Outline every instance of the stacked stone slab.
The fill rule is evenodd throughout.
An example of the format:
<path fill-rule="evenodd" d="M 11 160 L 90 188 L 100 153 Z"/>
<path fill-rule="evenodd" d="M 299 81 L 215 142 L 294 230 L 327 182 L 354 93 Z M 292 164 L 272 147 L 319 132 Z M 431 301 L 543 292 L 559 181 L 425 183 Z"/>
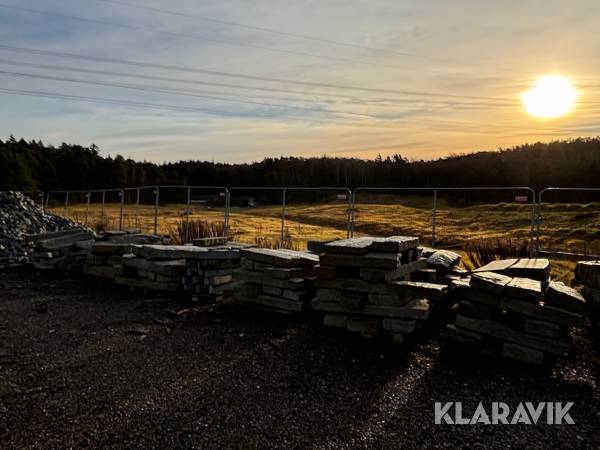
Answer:
<path fill-rule="evenodd" d="M 116 275 L 122 271 L 122 260 L 124 255 L 131 254 L 131 244 L 104 241 L 100 241 L 94 243 L 91 247 L 90 251 L 86 258 L 82 271 L 84 274 L 105 279 L 115 280 Z"/>
<path fill-rule="evenodd" d="M 106 279 L 110 279 L 114 281 L 115 277 L 122 272 L 122 256 L 131 254 L 133 245 L 162 243 L 163 238 L 159 236 L 144 234 L 134 231 L 106 231 L 91 247 L 90 251 L 87 256 L 83 267 L 82 272 L 88 275 Z"/>
<path fill-rule="evenodd" d="M 493 262 L 489 268 L 498 270 L 497 272 L 478 270 L 472 273 L 469 283 L 462 280 L 455 283 L 453 293 L 459 300 L 457 313 L 455 321 L 447 326 L 445 333 L 448 340 L 480 351 L 518 360 L 533 364 L 541 364 L 546 360 L 567 356 L 571 347 L 570 328 L 584 326 L 585 301 L 579 293 L 560 282 L 549 281 L 547 276 L 546 261 L 536 260 L 507 260 Z M 534 275 L 537 279 L 522 277 L 521 274 Z"/>
<path fill-rule="evenodd" d="M 592 331 L 596 340 L 600 342 L 600 261 L 582 261 L 577 263 L 576 270 L 576 276 L 577 282 L 583 285 L 583 295 L 587 302 L 588 306 L 588 310 L 592 327 Z"/>
<path fill-rule="evenodd" d="M 125 285 L 135 289 L 158 292 L 179 293 L 183 291 L 182 277 L 185 273 L 186 264 L 185 259 L 196 251 L 197 247 L 189 246 L 147 245 L 131 245 L 131 253 L 121 256 L 121 265 L 115 267 L 115 281 L 119 284 Z"/>
<path fill-rule="evenodd" d="M 94 232 L 80 229 L 75 229 L 46 233 L 29 235 L 27 239 L 34 250 L 30 254 L 30 262 L 35 269 L 44 270 L 52 270 L 64 272 L 75 272 L 80 271 L 84 264 L 86 257 L 90 250 L 95 240 Z"/>
<path fill-rule="evenodd" d="M 186 270 L 183 279 L 184 290 L 190 295 L 192 301 L 215 302 L 224 300 L 233 296 L 233 292 L 242 284 L 235 276 L 239 272 L 240 262 L 239 249 L 248 248 L 248 244 L 230 243 L 225 245 L 217 245 L 210 247 L 205 247 L 207 251 L 202 254 L 203 258 L 186 258 Z"/>
<path fill-rule="evenodd" d="M 252 307 L 273 312 L 288 314 L 299 313 L 308 309 L 310 299 L 314 298 L 313 275 L 313 267 L 318 263 L 319 257 L 315 253 L 281 249 L 248 248 L 240 250 L 241 260 L 241 269 L 237 277 L 245 283 L 236 294 L 240 300 Z"/>
<path fill-rule="evenodd" d="M 407 337 L 417 332 L 431 318 L 434 311 L 446 298 L 447 286 L 424 282 L 410 281 L 411 274 L 424 269 L 427 263 L 420 255 L 418 238 L 412 237 L 394 236 L 386 238 L 361 237 L 330 242 L 324 245 L 324 252 L 320 255 L 319 266 L 315 268 L 316 298 L 311 301 L 312 309 L 324 314 L 323 322 L 325 326 L 345 329 L 369 337 L 384 335 L 396 343 L 403 343 Z"/>

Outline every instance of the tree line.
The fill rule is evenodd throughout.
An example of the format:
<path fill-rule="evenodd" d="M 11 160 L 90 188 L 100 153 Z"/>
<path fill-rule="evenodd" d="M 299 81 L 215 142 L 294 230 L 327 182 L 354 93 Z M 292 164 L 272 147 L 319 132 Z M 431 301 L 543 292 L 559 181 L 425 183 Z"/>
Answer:
<path fill-rule="evenodd" d="M 572 187 L 599 187 L 600 161 L 600 138 L 584 138 L 546 143 L 525 144 L 513 148 L 464 154 L 457 154 L 434 160 L 410 160 L 398 154 L 367 160 L 357 158 L 321 157 L 312 158 L 294 157 L 265 158 L 259 162 L 231 164 L 190 160 L 158 164 L 150 162 L 101 155 L 97 146 L 92 144 L 88 147 L 64 143 L 57 147 L 45 145 L 41 141 L 16 139 L 12 136 L 4 141 L 0 140 L 0 190 L 21 190 L 31 194 L 56 190 L 81 190 L 169 184 L 176 185 L 263 186 L 344 186 L 350 188 L 365 186 L 427 187 L 432 186 L 529 186 L 537 190 L 549 186 Z"/>

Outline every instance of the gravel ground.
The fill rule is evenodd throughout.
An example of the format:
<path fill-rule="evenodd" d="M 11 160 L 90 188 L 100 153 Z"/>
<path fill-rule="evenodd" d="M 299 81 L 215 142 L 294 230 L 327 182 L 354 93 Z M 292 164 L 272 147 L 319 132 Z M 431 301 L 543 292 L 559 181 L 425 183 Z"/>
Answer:
<path fill-rule="evenodd" d="M 468 361 L 457 364 L 454 356 L 444 351 L 436 337 L 405 352 L 322 330 L 316 325 L 243 315 L 233 307 L 221 312 L 201 311 L 175 314 L 186 306 L 173 300 L 144 298 L 116 288 L 79 279 L 55 278 L 26 271 L 0 271 L 0 448 L 265 448 L 500 448 L 600 448 L 600 394 L 597 367 L 586 338 L 577 338 L 578 356 L 547 370 L 525 370 L 520 366 Z M 434 401 L 463 401 L 465 411 L 473 411 L 478 402 L 503 401 L 515 407 L 521 401 L 575 401 L 571 414 L 576 425 L 463 426 L 434 424 Z"/>

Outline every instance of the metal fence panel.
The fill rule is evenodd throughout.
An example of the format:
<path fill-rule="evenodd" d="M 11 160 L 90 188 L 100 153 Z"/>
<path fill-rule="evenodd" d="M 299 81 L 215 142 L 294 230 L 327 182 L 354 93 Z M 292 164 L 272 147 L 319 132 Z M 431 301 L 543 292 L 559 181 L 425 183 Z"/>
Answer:
<path fill-rule="evenodd" d="M 559 255 L 568 256 L 575 254 L 600 257 L 600 216 L 598 212 L 600 208 L 600 188 L 558 188 L 550 187 L 540 191 L 538 195 L 537 240 L 537 251 L 542 254 L 547 253 L 554 253 Z"/>

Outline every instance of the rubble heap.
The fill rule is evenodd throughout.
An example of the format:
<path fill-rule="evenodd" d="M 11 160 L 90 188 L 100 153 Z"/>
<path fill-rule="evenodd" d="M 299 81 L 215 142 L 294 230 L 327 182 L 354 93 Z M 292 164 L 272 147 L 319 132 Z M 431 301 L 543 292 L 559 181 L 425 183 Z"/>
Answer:
<path fill-rule="evenodd" d="M 571 348 L 570 328 L 584 325 L 585 300 L 578 292 L 560 282 L 548 280 L 549 263 L 546 259 L 497 260 L 473 272 L 469 282 L 462 280 L 455 283 L 453 293 L 459 300 L 458 311 L 455 321 L 447 326 L 445 334 L 450 341 L 490 354 L 498 355 L 534 364 L 541 364 L 546 360 L 567 356 Z M 496 271 L 483 270 L 487 267 Z"/>
<path fill-rule="evenodd" d="M 578 282 L 584 286 L 583 291 L 583 295 L 587 302 L 592 327 L 592 331 L 596 339 L 600 341 L 600 261 L 583 261 L 577 263 L 576 270 L 576 278 Z"/>
<path fill-rule="evenodd" d="M 357 332 L 366 337 L 385 335 L 397 344 L 404 343 L 406 337 L 415 333 L 428 321 L 436 308 L 444 302 L 448 289 L 445 285 L 422 282 L 411 281 L 411 275 L 427 266 L 426 260 L 420 257 L 419 240 L 415 237 L 394 236 L 387 238 L 356 238 L 330 242 L 324 245 L 324 250 L 319 259 L 319 266 L 315 268 L 316 297 L 311 304 L 313 310 L 324 313 L 324 326 L 344 328 L 350 331 Z"/>
<path fill-rule="evenodd" d="M 241 260 L 241 269 L 238 276 L 245 283 L 236 294 L 243 302 L 260 309 L 287 314 L 305 311 L 308 307 L 308 302 L 314 295 L 312 269 L 318 262 L 318 255 L 308 252 L 280 249 L 249 248 L 240 250 Z"/>
<path fill-rule="evenodd" d="M 35 269 L 44 270 L 54 270 L 64 272 L 72 272 L 81 270 L 88 254 L 95 241 L 95 236 L 93 232 L 80 229 L 68 230 L 28 235 L 27 240 L 32 249 L 29 256 L 30 262 Z"/>
<path fill-rule="evenodd" d="M 235 279 L 240 266 L 239 249 L 250 247 L 248 244 L 230 243 L 229 244 L 217 245 L 209 247 L 202 247 L 207 250 L 202 253 L 202 258 L 186 258 L 186 270 L 183 279 L 184 290 L 191 295 L 192 301 L 214 302 L 221 301 L 232 296 L 235 289 L 243 283 Z"/>
<path fill-rule="evenodd" d="M 19 192 L 9 191 L 0 191 L 0 268 L 22 265 L 28 262 L 28 256 L 31 249 L 26 242 L 26 236 L 30 234 L 37 234 L 75 228 L 80 228 L 76 223 L 52 214 L 45 213 L 42 207 L 36 204 L 33 200 Z"/>

